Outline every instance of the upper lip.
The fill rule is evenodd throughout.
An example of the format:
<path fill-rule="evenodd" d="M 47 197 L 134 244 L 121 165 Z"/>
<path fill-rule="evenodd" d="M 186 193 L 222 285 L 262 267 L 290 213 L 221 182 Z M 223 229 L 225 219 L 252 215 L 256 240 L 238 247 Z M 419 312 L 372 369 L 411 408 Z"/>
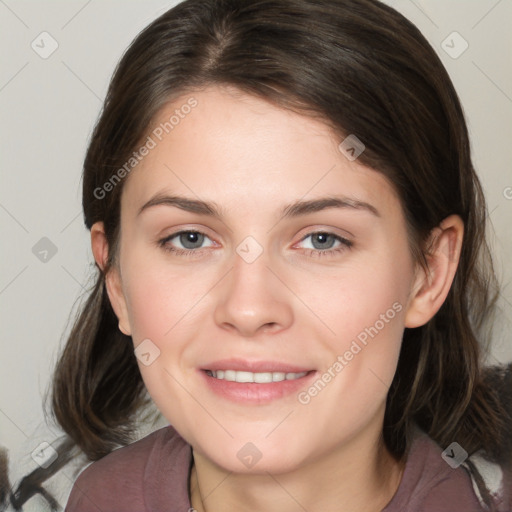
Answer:
<path fill-rule="evenodd" d="M 206 364 L 202 369 L 215 371 L 222 370 L 246 371 L 254 373 L 278 372 L 291 373 L 299 373 L 311 371 L 313 369 L 276 361 L 252 361 L 240 359 L 225 359 Z"/>

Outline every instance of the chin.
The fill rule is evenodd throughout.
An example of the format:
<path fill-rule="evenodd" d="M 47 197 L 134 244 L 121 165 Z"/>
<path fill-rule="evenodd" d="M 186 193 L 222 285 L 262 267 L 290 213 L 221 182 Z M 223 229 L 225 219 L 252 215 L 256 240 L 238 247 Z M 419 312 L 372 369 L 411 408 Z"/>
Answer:
<path fill-rule="evenodd" d="M 212 440 L 205 440 L 204 448 L 198 444 L 196 450 L 215 464 L 226 471 L 242 474 L 277 474 L 290 472 L 300 467 L 305 461 L 307 454 L 301 452 L 295 442 L 291 445 L 278 438 L 271 440 L 267 439 L 263 436 L 252 441 L 248 441 L 248 436 L 244 436 L 243 440 L 233 439 L 225 443 L 216 443 L 212 444 Z"/>

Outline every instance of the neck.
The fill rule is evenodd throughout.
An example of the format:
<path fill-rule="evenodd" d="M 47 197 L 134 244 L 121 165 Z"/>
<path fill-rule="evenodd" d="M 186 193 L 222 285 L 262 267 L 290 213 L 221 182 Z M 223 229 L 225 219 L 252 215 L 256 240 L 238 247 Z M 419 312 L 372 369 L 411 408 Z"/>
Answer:
<path fill-rule="evenodd" d="M 241 510 L 250 510 L 254 512 L 294 512 L 298 510 L 317 511 L 329 510 L 343 512 L 380 512 L 389 502 L 398 488 L 405 463 L 396 461 L 384 446 L 380 430 L 371 429 L 357 435 L 348 446 L 339 447 L 322 456 L 288 473 L 275 474 L 240 474 L 228 472 L 193 450 L 194 461 L 190 481 L 191 506 L 198 512 L 233 512 Z"/>

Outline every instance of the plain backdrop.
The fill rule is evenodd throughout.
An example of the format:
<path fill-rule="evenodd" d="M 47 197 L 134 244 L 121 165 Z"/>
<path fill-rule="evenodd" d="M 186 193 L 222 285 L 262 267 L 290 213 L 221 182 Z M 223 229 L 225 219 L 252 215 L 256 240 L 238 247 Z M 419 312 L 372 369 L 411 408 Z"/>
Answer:
<path fill-rule="evenodd" d="M 83 291 L 94 268 L 88 231 L 84 227 L 81 209 L 81 169 L 86 145 L 99 112 L 111 74 L 122 53 L 139 31 L 176 2 L 163 0 L 130 1 L 122 0 L 84 0 L 42 1 L 0 0 L 0 38 L 2 65 L 0 70 L 1 146 L 0 224 L 2 236 L 2 257 L 0 279 L 0 299 L 2 334 L 0 354 L 0 444 L 8 449 L 11 461 L 10 474 L 13 483 L 36 466 L 29 454 L 43 441 L 52 442 L 60 432 L 45 423 L 42 401 L 58 351 L 70 327 L 68 321 L 73 305 Z M 388 2 L 416 24 L 431 43 L 447 68 L 459 94 L 466 114 L 471 137 L 474 162 L 484 187 L 494 230 L 493 243 L 497 268 L 503 287 L 495 329 L 494 344 L 489 364 L 512 361 L 512 229 L 512 63 L 511 0 L 392 0 Z M 63 503 L 73 479 L 70 474 L 51 484 L 51 488 Z M 41 510 L 34 500 L 25 510 Z M 47 57 L 53 45 L 59 46 Z"/>

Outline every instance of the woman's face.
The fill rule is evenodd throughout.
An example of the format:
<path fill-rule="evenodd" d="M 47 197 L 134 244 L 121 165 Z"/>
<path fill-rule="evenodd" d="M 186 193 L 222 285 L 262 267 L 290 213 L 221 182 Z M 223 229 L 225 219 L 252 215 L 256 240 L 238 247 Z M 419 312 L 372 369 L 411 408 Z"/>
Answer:
<path fill-rule="evenodd" d="M 371 426 L 382 425 L 387 392 L 395 372 L 414 274 L 402 209 L 393 188 L 382 175 L 361 165 L 351 152 L 344 153 L 337 147 L 342 141 L 326 125 L 230 89 L 210 88 L 183 96 L 161 111 L 146 139 L 146 151 L 128 177 L 121 199 L 120 283 L 125 309 L 119 323 L 133 338 L 141 373 L 149 392 L 162 414 L 196 450 L 229 471 L 284 472 L 341 448 Z"/>

